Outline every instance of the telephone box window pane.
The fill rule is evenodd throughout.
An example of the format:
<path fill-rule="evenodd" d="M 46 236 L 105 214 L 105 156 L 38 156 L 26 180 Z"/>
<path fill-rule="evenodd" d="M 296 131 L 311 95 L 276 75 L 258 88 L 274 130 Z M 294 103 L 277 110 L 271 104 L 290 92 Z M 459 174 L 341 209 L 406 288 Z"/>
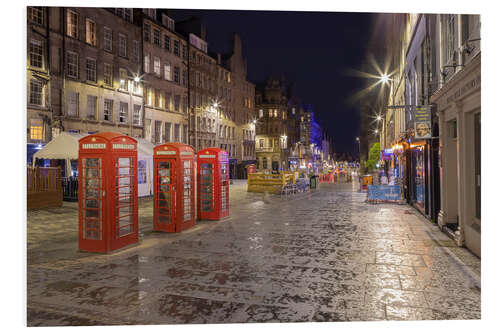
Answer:
<path fill-rule="evenodd" d="M 227 192 L 228 172 L 228 165 L 226 164 L 221 164 L 221 210 L 223 211 L 227 210 L 228 206 L 228 202 L 227 198 L 228 194 Z"/>
<path fill-rule="evenodd" d="M 183 217 L 184 217 L 183 221 L 187 221 L 191 219 L 192 216 L 191 211 L 191 195 L 192 191 L 191 182 L 192 182 L 191 175 L 191 161 L 185 161 L 183 162 L 184 170 L 184 177 L 183 200 Z"/>
<path fill-rule="evenodd" d="M 171 214 L 173 213 L 170 208 L 172 202 L 175 202 L 175 190 L 174 185 L 171 181 L 170 162 L 158 162 L 157 167 L 158 186 L 157 195 L 157 203 L 158 223 L 172 223 L 172 218 Z"/>
<path fill-rule="evenodd" d="M 213 185 L 214 178 L 213 177 L 213 163 L 202 163 L 200 173 L 200 199 L 201 211 L 206 212 L 213 211 L 213 200 L 214 196 Z"/>
<path fill-rule="evenodd" d="M 102 206 L 100 194 L 101 177 L 102 173 L 101 168 L 101 161 L 97 158 L 91 158 L 89 159 L 83 159 L 82 163 L 84 170 L 83 174 L 84 178 L 83 191 L 83 212 L 84 228 L 83 235 L 85 239 L 100 240 L 101 238 L 101 215 L 102 217 L 101 208 Z"/>
<path fill-rule="evenodd" d="M 126 157 L 128 158 L 118 158 L 116 162 L 116 204 L 117 226 L 117 236 L 120 237 L 127 235 L 133 232 L 133 228 L 132 224 L 133 218 L 133 202 L 132 197 L 133 193 L 133 189 L 132 176 L 133 178 L 132 158 Z"/>

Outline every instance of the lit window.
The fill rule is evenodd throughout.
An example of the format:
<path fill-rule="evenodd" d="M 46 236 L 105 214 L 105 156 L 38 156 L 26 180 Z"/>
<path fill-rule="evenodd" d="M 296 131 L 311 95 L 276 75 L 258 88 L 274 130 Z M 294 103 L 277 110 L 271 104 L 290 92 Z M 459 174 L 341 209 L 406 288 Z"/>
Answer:
<path fill-rule="evenodd" d="M 121 123 L 125 123 L 127 122 L 128 112 L 128 103 L 122 102 L 120 102 L 120 106 L 119 121 Z"/>
<path fill-rule="evenodd" d="M 128 91 L 128 85 L 127 70 L 125 69 L 120 69 L 120 89 L 123 90 Z"/>
<path fill-rule="evenodd" d="M 70 77 L 74 78 L 78 78 L 78 54 L 70 51 L 68 51 L 67 54 L 67 75 Z"/>
<path fill-rule="evenodd" d="M 133 124 L 136 125 L 141 125 L 141 105 L 134 105 L 133 118 Z"/>
<path fill-rule="evenodd" d="M 42 104 L 42 97 L 43 87 L 41 81 L 35 79 L 31 79 L 33 80 L 30 80 L 30 96 L 29 94 L 30 100 L 30 104 L 38 105 L 41 106 Z"/>
<path fill-rule="evenodd" d="M 34 67 L 42 68 L 43 66 L 43 50 L 42 43 L 41 41 L 32 39 L 30 42 L 30 65 Z"/>
<path fill-rule="evenodd" d="M 160 70 L 160 59 L 156 57 L 154 59 L 154 73 L 158 76 L 160 76 L 161 75 Z"/>
<path fill-rule="evenodd" d="M 86 42 L 91 45 L 95 46 L 96 44 L 96 23 L 89 19 L 86 19 Z"/>
<path fill-rule="evenodd" d="M 68 11 L 67 18 L 67 35 L 74 38 L 78 38 L 78 16 L 79 15 L 74 12 L 70 11 Z"/>
<path fill-rule="evenodd" d="M 96 114 L 97 116 L 97 98 L 98 97 L 89 95 L 88 97 L 87 95 L 87 119 L 93 120 L 97 119 Z"/>
<path fill-rule="evenodd" d="M 127 38 L 125 35 L 119 34 L 119 56 L 123 57 L 127 57 Z"/>
<path fill-rule="evenodd" d="M 87 58 L 86 66 L 87 80 L 92 82 L 96 82 L 97 81 L 96 74 L 96 60 L 91 58 Z"/>
<path fill-rule="evenodd" d="M 112 121 L 113 109 L 113 100 L 107 99 L 105 99 L 104 102 L 103 119 L 106 121 Z"/>
<path fill-rule="evenodd" d="M 30 122 L 30 139 L 33 140 L 42 140 L 43 138 L 43 121 L 40 119 L 31 119 Z"/>
<path fill-rule="evenodd" d="M 112 30 L 106 27 L 104 27 L 104 50 L 111 52 L 112 50 Z"/>
<path fill-rule="evenodd" d="M 165 63 L 167 64 L 164 64 L 164 74 L 165 80 L 169 80 L 170 81 L 172 80 L 171 73 L 171 65 L 169 63 Z"/>

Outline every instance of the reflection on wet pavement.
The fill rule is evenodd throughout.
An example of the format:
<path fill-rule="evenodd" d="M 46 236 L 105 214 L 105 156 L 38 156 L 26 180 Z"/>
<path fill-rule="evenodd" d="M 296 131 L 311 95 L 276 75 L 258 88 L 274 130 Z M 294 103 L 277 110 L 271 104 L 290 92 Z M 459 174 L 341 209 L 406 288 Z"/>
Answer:
<path fill-rule="evenodd" d="M 318 191 L 285 199 L 275 195 L 264 199 L 262 195 L 246 192 L 244 183 L 235 181 L 230 193 L 232 202 L 230 218 L 217 222 L 198 221 L 196 228 L 179 234 L 152 233 L 152 203 L 150 199 L 140 199 L 141 241 L 139 245 L 108 255 L 101 255 L 77 252 L 76 235 L 77 213 L 74 206 L 65 204 L 60 210 L 28 211 L 28 326 L 35 326 L 271 322 L 405 320 L 480 319 L 480 260 L 463 248 L 459 248 L 436 227 L 406 205 L 371 205 L 364 203 L 366 194 L 355 192 L 351 184 L 322 185 Z"/>

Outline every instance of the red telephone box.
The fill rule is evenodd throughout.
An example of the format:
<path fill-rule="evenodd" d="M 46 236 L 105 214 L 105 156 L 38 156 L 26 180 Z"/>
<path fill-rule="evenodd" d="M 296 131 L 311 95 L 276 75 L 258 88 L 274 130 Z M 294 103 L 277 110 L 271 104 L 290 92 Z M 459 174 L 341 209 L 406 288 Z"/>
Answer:
<path fill-rule="evenodd" d="M 79 211 L 79 249 L 83 251 L 107 253 L 138 242 L 138 215 L 137 192 L 137 141 L 125 135 L 109 132 L 104 132 L 86 136 L 79 140 L 79 156 L 78 167 L 79 187 L 78 191 Z"/>
<path fill-rule="evenodd" d="M 216 148 L 207 148 L 197 152 L 197 176 L 198 180 L 197 195 L 197 215 L 198 219 L 217 220 L 229 216 L 229 174 L 228 153 L 222 149 Z"/>
<path fill-rule="evenodd" d="M 154 221 L 154 230 L 166 232 L 180 232 L 194 226 L 195 222 L 194 215 L 194 151 L 192 147 L 188 145 L 180 143 L 169 143 L 156 146 L 154 150 L 154 211 L 153 215 Z"/>

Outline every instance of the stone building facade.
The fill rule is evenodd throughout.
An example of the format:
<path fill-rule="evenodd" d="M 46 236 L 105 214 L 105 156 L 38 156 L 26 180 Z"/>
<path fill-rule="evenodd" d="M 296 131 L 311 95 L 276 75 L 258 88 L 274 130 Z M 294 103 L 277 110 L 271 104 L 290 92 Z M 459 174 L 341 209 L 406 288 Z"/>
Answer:
<path fill-rule="evenodd" d="M 134 17 L 132 9 L 71 8 L 50 7 L 51 47 L 51 62 L 52 100 L 60 103 L 53 103 L 54 119 L 60 121 L 60 128 L 66 131 L 85 134 L 103 131 L 113 131 L 136 137 L 143 137 L 143 95 L 142 84 L 134 79 L 140 71 L 142 54 L 141 47 L 141 28 L 134 23 Z"/>
<path fill-rule="evenodd" d="M 235 135 L 232 135 L 233 147 L 231 158 L 232 175 L 238 178 L 247 178 L 246 166 L 255 162 L 255 104 L 255 85 L 247 80 L 247 61 L 243 56 L 242 43 L 240 38 L 237 34 L 233 34 L 233 48 L 232 52 L 226 55 L 222 56 L 222 62 L 229 71 L 230 85 L 227 87 L 230 93 L 232 114 L 233 115 L 231 125 Z"/>
<path fill-rule="evenodd" d="M 165 14 L 156 13 L 155 9 L 145 9 L 136 12 L 141 18 L 143 37 L 143 70 L 145 114 L 144 132 L 145 138 L 155 144 L 170 142 L 188 142 L 188 102 L 187 87 L 188 83 L 187 72 L 187 41 L 180 35 L 175 32 L 175 22 Z"/>
<path fill-rule="evenodd" d="M 438 219 L 438 224 L 443 230 L 452 231 L 457 244 L 468 247 L 476 255 L 481 256 L 481 54 L 480 15 L 445 15 L 441 14 L 438 18 L 438 31 L 440 38 L 438 63 L 442 73 L 439 89 L 431 96 L 431 101 L 436 104 L 439 120 L 439 134 L 441 193 L 441 208 Z"/>
<path fill-rule="evenodd" d="M 52 111 L 50 71 L 50 59 L 48 55 L 50 50 L 49 35 L 49 13 L 46 7 L 27 7 L 27 60 L 26 67 L 27 71 L 26 75 L 27 79 L 27 136 L 28 150 L 35 149 L 38 144 L 46 144 L 51 138 Z"/>
<path fill-rule="evenodd" d="M 256 149 L 257 170 L 268 173 L 275 172 L 282 170 L 288 170 L 288 143 L 287 139 L 288 135 L 287 126 L 287 97 L 285 84 L 283 79 L 270 78 L 256 93 L 256 108 L 257 112 L 256 133 L 255 139 L 256 145 Z"/>

